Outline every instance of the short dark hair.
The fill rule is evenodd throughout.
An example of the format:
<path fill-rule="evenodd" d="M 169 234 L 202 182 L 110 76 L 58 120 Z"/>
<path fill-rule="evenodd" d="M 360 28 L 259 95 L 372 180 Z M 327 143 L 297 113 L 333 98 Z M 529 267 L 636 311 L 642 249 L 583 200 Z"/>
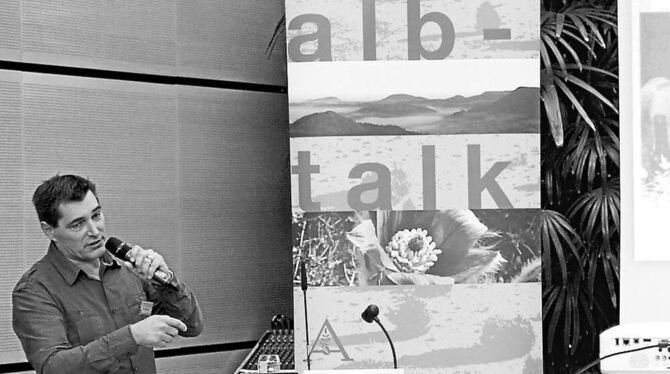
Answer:
<path fill-rule="evenodd" d="M 57 175 L 45 181 L 35 190 L 32 201 L 37 213 L 39 220 L 45 222 L 53 227 L 57 227 L 60 216 L 58 209 L 60 204 L 75 201 L 83 201 L 89 190 L 97 197 L 95 184 L 86 178 L 75 175 Z"/>

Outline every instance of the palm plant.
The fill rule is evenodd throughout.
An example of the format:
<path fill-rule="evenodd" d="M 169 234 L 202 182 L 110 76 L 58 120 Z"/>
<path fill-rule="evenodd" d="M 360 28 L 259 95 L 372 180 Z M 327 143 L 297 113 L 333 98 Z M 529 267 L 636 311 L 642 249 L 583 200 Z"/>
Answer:
<path fill-rule="evenodd" d="M 619 242 L 619 189 L 618 86 L 618 50 L 616 20 L 616 2 L 612 0 L 587 1 L 545 0 L 541 20 L 541 96 L 543 104 L 542 142 L 543 206 L 541 229 L 543 256 L 543 302 L 545 373 L 561 373 L 570 372 L 598 356 L 597 337 L 602 330 L 616 323 L 618 318 Z"/>

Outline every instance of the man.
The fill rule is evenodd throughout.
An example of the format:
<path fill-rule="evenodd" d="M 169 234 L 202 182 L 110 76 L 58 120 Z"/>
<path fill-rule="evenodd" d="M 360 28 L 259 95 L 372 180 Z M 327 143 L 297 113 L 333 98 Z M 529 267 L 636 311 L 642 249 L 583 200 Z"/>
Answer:
<path fill-rule="evenodd" d="M 121 261 L 106 251 L 105 219 L 96 192 L 95 184 L 84 178 L 73 175 L 56 175 L 39 186 L 34 193 L 33 201 L 43 232 L 51 242 L 46 255 L 24 274 L 13 291 L 13 326 L 29 361 L 38 373 L 156 373 L 153 347 L 163 347 L 178 335 L 188 337 L 200 335 L 202 328 L 201 313 L 194 295 L 185 284 L 179 281 L 177 289 L 153 281 L 152 277 L 156 269 L 173 275 L 161 254 L 135 245 L 129 253 L 130 262 Z"/>

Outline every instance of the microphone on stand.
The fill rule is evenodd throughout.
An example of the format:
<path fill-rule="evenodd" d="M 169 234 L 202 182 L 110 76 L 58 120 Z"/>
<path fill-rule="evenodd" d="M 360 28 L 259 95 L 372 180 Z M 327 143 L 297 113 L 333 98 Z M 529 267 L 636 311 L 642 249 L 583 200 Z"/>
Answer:
<path fill-rule="evenodd" d="M 392 341 L 387 331 L 381 323 L 377 317 L 379 313 L 379 309 L 377 305 L 371 304 L 362 312 L 361 316 L 363 320 L 369 323 L 376 322 L 381 328 L 390 344 L 393 356 L 394 369 L 397 369 L 397 365 L 396 354 L 394 346 Z"/>
<path fill-rule="evenodd" d="M 307 366 L 308 370 L 311 370 L 311 366 L 309 346 L 309 337 L 308 322 L 307 301 L 307 297 L 306 293 L 308 286 L 307 280 L 307 276 L 305 262 L 305 258 L 304 256 L 300 258 L 301 283 L 301 288 L 303 292 L 305 323 L 306 345 L 306 350 Z"/>

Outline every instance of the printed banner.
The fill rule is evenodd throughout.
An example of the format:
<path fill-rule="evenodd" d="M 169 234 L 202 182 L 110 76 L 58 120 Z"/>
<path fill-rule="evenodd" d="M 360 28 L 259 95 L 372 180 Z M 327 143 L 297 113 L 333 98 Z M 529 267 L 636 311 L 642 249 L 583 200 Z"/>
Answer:
<path fill-rule="evenodd" d="M 459 208 L 485 209 L 536 208 L 540 205 L 540 154 L 538 134 L 487 134 L 481 135 L 326 137 L 291 138 L 292 205 L 295 210 L 311 211 L 386 210 L 437 210 Z"/>
<path fill-rule="evenodd" d="M 378 304 L 398 352 L 398 365 L 410 373 L 541 373 L 541 255 L 537 215 L 540 208 L 540 106 L 539 41 L 540 3 L 532 0 L 286 0 L 291 190 L 293 221 L 294 298 L 297 370 L 305 370 L 308 351 L 313 369 L 374 369 L 390 367 L 391 357 L 382 332 L 360 320 L 360 314 L 368 304 Z M 301 269 L 306 269 L 309 342 L 306 336 L 301 281 Z"/>
<path fill-rule="evenodd" d="M 539 58 L 539 18 L 540 2 L 531 0 L 486 1 L 436 0 L 407 0 L 403 1 L 365 0 L 286 0 L 287 44 L 289 62 L 377 60 L 417 60 L 424 59 L 441 60 L 447 58 L 466 59 L 487 58 Z"/>
<path fill-rule="evenodd" d="M 669 55 L 667 48 L 667 34 L 670 30 L 670 6 L 665 1 L 645 1 L 634 5 L 638 12 L 633 15 L 635 27 L 633 29 L 633 96 L 634 126 L 633 141 L 633 169 L 634 183 L 633 187 L 634 257 L 636 261 L 670 261 L 670 252 L 661 243 L 666 241 L 664 236 L 667 213 L 670 208 L 670 71 L 666 62 Z"/>
<path fill-rule="evenodd" d="M 390 211 L 307 213 L 294 213 L 293 221 L 294 241 L 294 270 L 296 285 L 300 282 L 300 261 L 306 262 L 308 284 L 315 286 L 359 286 L 405 284 L 502 283 L 540 282 L 540 252 L 538 210 L 505 210 Z"/>
<path fill-rule="evenodd" d="M 518 373 L 542 373 L 542 334 L 541 287 L 539 283 L 483 285 L 365 287 L 361 288 L 324 287 L 307 290 L 307 304 L 309 319 L 309 345 L 311 369 L 377 369 L 393 367 L 392 353 L 385 335 L 376 323 L 368 324 L 361 317 L 361 313 L 372 303 L 379 307 L 379 319 L 393 340 L 399 367 L 404 368 L 406 374 L 431 373 L 439 374 L 452 373 L 485 374 Z M 298 287 L 294 292 L 295 308 L 295 326 L 304 328 L 296 330 L 295 359 L 297 372 L 307 369 L 307 345 L 305 341 L 303 295 Z"/>

